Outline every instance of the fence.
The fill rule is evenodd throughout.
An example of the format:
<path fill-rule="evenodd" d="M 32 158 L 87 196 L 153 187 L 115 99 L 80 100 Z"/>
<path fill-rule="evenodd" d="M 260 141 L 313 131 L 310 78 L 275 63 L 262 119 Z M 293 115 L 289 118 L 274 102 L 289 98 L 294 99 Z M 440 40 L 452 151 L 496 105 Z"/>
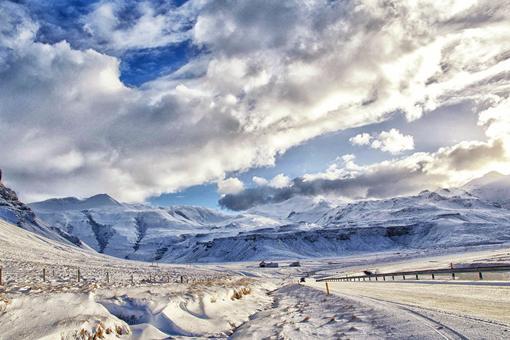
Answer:
<path fill-rule="evenodd" d="M 483 266 L 460 268 L 431 269 L 411 271 L 407 271 L 383 273 L 373 273 L 362 275 L 351 276 L 333 277 L 317 278 L 316 282 L 330 282 L 353 281 L 366 281 L 367 279 L 371 282 L 373 278 L 376 281 L 394 281 L 395 278 L 405 280 L 418 280 L 423 279 L 425 275 L 426 277 L 435 280 L 437 275 L 449 275 L 454 281 L 457 274 L 472 273 L 478 274 L 478 279 L 483 280 L 484 278 L 484 273 L 510 272 L 510 265 L 501 265 L 499 266 Z"/>
<path fill-rule="evenodd" d="M 25 267 L 24 266 L 0 266 L 0 286 L 6 287 L 12 285 L 28 285 L 49 283 L 58 284 L 66 284 L 77 285 L 91 283 L 111 284 L 120 285 L 133 285 L 143 283 L 153 284 L 176 283 L 189 283 L 202 282 L 210 280 L 223 278 L 228 275 L 221 274 L 189 273 L 185 273 L 185 270 L 172 270 L 169 268 L 142 268 L 138 269 L 132 268 L 102 268 L 82 266 L 45 265 Z"/>

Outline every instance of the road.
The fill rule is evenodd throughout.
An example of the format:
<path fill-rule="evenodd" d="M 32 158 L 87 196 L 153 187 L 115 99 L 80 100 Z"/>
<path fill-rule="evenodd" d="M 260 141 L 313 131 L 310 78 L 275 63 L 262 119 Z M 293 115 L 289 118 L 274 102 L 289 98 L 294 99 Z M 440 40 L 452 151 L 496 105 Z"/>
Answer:
<path fill-rule="evenodd" d="M 391 313 L 397 319 L 414 320 L 429 330 L 420 332 L 420 338 L 431 339 L 436 338 L 443 339 L 501 339 L 510 338 L 510 286 L 506 283 L 487 283 L 439 281 L 425 281 L 401 282 L 341 282 L 329 283 L 331 293 L 336 295 L 373 308 Z M 317 283 L 313 282 L 306 285 L 325 291 L 325 282 Z"/>

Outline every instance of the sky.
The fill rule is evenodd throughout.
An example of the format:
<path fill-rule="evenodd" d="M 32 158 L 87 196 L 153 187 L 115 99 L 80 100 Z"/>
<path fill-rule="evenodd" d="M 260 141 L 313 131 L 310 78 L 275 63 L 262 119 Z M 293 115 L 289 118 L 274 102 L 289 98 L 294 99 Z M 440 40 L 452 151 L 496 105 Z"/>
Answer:
<path fill-rule="evenodd" d="M 506 1 L 447 0 L 239 1 L 203 0 L 175 1 L 130 1 L 126 0 L 72 1 L 21 0 L 0 2 L 0 164 L 6 181 L 26 202 L 65 196 L 85 197 L 105 192 L 122 201 L 147 202 L 157 205 L 186 204 L 242 210 L 264 203 L 278 202 L 297 195 L 331 197 L 349 200 L 380 198 L 415 193 L 424 189 L 459 186 L 492 170 L 510 174 L 510 3 Z"/>

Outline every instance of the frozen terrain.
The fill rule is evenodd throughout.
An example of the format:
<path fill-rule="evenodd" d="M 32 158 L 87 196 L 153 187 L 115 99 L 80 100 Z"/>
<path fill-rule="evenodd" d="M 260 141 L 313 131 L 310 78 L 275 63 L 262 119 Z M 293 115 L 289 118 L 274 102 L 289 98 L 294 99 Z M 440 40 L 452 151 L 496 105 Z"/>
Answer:
<path fill-rule="evenodd" d="M 0 221 L 0 267 L 2 271 L 2 282 L 0 286 L 0 339 L 88 339 L 88 336 L 102 335 L 106 338 L 161 339 L 171 336 L 225 336 L 255 312 L 270 302 L 266 292 L 275 287 L 272 281 L 258 282 L 233 274 L 229 271 L 187 266 L 165 265 L 154 266 L 148 263 L 123 260 L 99 254 L 93 251 L 61 243 L 27 231 L 4 221 Z"/>
<path fill-rule="evenodd" d="M 190 338 L 319 339 L 325 338 L 374 339 L 409 339 L 418 335 L 424 339 L 499 338 L 510 331 L 508 273 L 479 282 L 470 277 L 454 282 L 441 278 L 435 282 L 341 283 L 330 285 L 332 295 L 326 295 L 323 283 L 316 283 L 314 277 L 358 273 L 364 270 L 379 271 L 446 267 L 451 263 L 460 266 L 475 264 L 509 263 L 510 211 L 501 204 L 460 189 L 425 191 L 417 195 L 380 200 L 336 204 L 300 197 L 277 204 L 261 206 L 236 215 L 197 207 L 178 207 L 162 208 L 121 203 L 104 194 L 87 199 L 56 199 L 26 206 L 8 189 L 2 186 L 0 198 L 0 266 L 2 270 L 0 289 L 0 339 L 80 339 L 107 338 L 144 339 Z M 279 268 L 259 268 L 257 259 L 281 259 Z M 210 262 L 200 265 L 162 263 L 162 262 Z M 290 259 L 302 259 L 299 267 L 290 267 Z M 297 284 L 300 277 L 308 277 L 304 285 Z"/>
<path fill-rule="evenodd" d="M 298 278 L 313 273 L 321 275 L 330 271 L 355 271 L 364 268 L 413 268 L 427 266 L 442 266 L 449 261 L 462 262 L 510 261 L 509 249 L 484 250 L 471 254 L 445 254 L 438 257 L 421 258 L 415 253 L 382 253 L 324 260 L 301 261 L 301 267 L 289 267 L 286 261 L 278 268 L 260 268 L 254 263 L 230 263 L 198 266 L 161 264 L 154 266 L 149 263 L 118 259 L 49 239 L 5 222 L 0 222 L 0 255 L 4 283 L 0 288 L 0 339 L 85 339 L 102 337 L 108 339 L 224 338 L 241 339 L 285 338 L 298 339 L 348 338 L 353 339 L 408 339 L 419 335 L 424 339 L 440 339 L 445 334 L 454 339 L 452 334 L 483 335 L 490 340 L 508 331 L 508 286 L 467 287 L 459 284 L 439 289 L 409 282 L 398 286 L 333 286 L 332 290 L 336 295 L 325 295 L 324 284 L 315 284 L 313 278 L 308 278 L 305 286 L 296 284 Z M 478 304 L 483 298 L 488 308 L 479 308 Z M 461 306 L 455 302 L 460 299 L 464 301 Z M 41 273 L 46 268 L 45 281 Z M 80 268 L 80 281 L 76 275 Z"/>
<path fill-rule="evenodd" d="M 424 191 L 416 195 L 383 199 L 334 204 L 326 199 L 315 199 L 298 196 L 280 203 L 262 205 L 241 213 L 233 214 L 197 207 L 178 206 L 163 208 L 140 205 L 122 204 L 103 194 L 84 200 L 72 198 L 51 200 L 30 205 L 39 217 L 49 225 L 59 228 L 63 233 L 72 235 L 99 252 L 122 258 L 150 261 L 181 263 L 212 262 L 345 256 L 351 254 L 381 251 L 411 249 L 449 248 L 506 243 L 510 241 L 510 210 L 485 195 L 475 195 L 463 189 L 440 189 L 436 191 Z M 469 184 L 472 191 L 484 192 L 485 181 L 480 180 L 480 186 Z"/>

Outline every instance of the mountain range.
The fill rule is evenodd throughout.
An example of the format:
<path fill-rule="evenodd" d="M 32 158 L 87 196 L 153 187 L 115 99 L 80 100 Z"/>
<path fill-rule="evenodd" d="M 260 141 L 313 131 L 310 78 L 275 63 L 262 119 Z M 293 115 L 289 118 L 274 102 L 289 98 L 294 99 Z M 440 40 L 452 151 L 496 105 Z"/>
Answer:
<path fill-rule="evenodd" d="M 124 204 L 103 193 L 86 199 L 70 198 L 52 199 L 25 205 L 18 200 L 13 191 L 1 185 L 0 190 L 0 217 L 23 228 L 50 238 L 117 257 L 147 261 L 178 262 L 217 262 L 291 258 L 330 257 L 354 253 L 388 250 L 459 247 L 510 242 L 510 176 L 492 173 L 470 182 L 461 188 L 426 191 L 414 195 L 384 199 L 339 203 L 334 203 L 326 199 L 297 196 L 281 203 L 261 205 L 241 213 L 233 213 L 200 207 L 188 206 L 157 207 L 141 204 Z"/>

